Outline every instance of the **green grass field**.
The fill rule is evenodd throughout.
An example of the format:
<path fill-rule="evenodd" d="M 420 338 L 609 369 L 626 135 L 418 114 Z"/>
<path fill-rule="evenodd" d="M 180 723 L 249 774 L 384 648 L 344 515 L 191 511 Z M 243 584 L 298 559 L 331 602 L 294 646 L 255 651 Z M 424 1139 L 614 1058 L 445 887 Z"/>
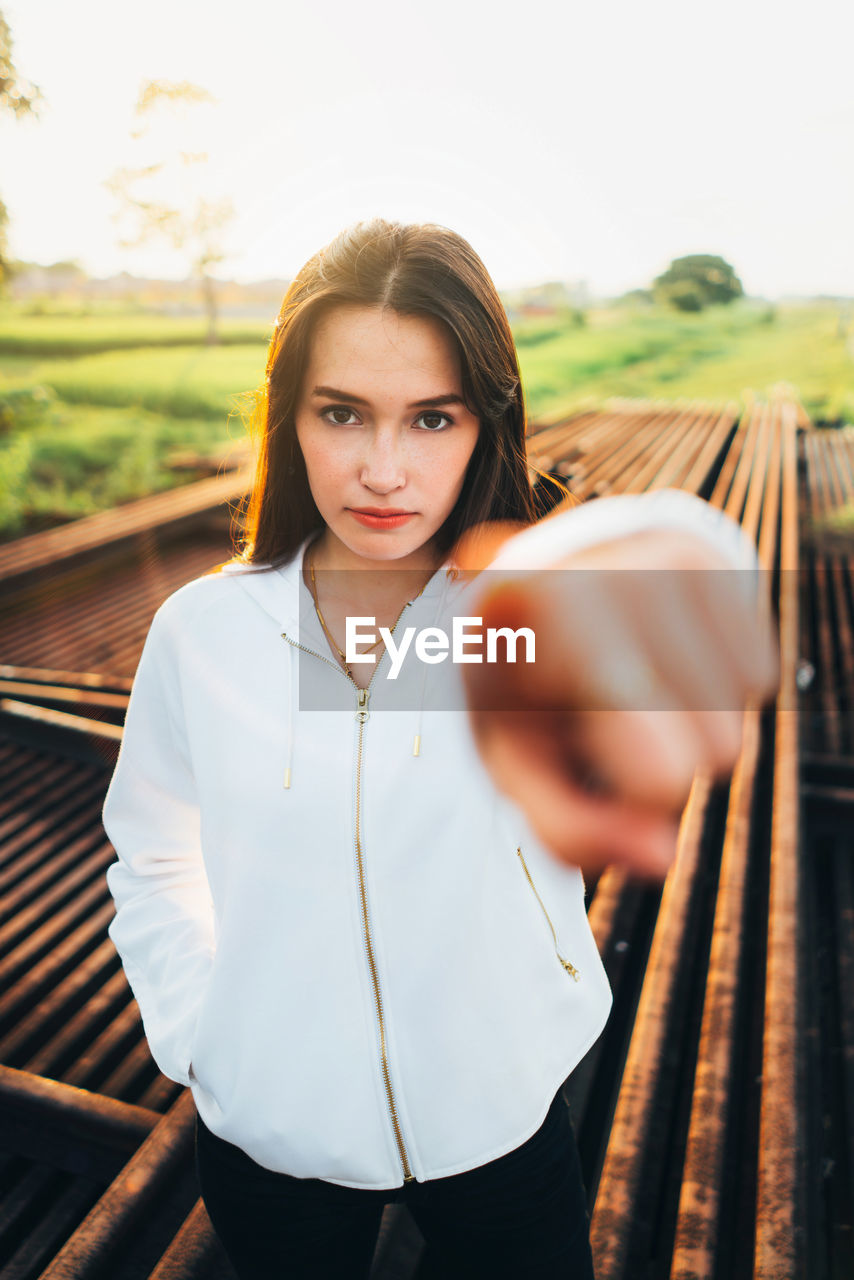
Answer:
<path fill-rule="evenodd" d="M 0 307 L 0 356 L 4 366 L 6 355 L 45 357 L 75 357 L 102 351 L 182 345 L 190 346 L 204 344 L 206 327 L 203 317 L 160 315 L 102 305 L 95 311 L 58 311 L 39 314 L 7 302 Z M 225 345 L 236 343 L 263 343 L 269 340 L 274 318 L 269 323 L 259 320 L 224 320 L 220 327 L 220 341 Z"/>
<path fill-rule="evenodd" d="M 174 418 L 206 417 L 222 425 L 226 413 L 237 405 L 241 393 L 257 386 L 263 380 L 266 348 L 262 343 L 221 347 L 185 346 L 108 351 L 72 359 L 51 359 L 32 366 L 26 376 L 28 381 L 51 388 L 67 404 L 143 408 Z"/>
<path fill-rule="evenodd" d="M 622 308 L 593 312 L 587 328 L 569 329 L 528 345 L 524 330 L 516 334 L 530 416 L 551 416 L 587 399 L 602 400 L 615 396 L 745 401 L 785 384 L 815 419 L 854 419 L 854 335 L 837 335 L 837 311 L 832 305 L 776 306 L 744 303 L 685 316 L 655 308 L 645 310 Z"/>
<path fill-rule="evenodd" d="M 169 465 L 176 451 L 217 454 L 246 438 L 241 413 L 262 377 L 270 325 L 261 321 L 225 321 L 221 346 L 206 347 L 201 318 L 161 316 L 111 307 L 84 314 L 29 314 L 7 302 L 0 306 L 0 539 L 7 539 L 181 483 L 197 474 Z M 591 309 L 583 326 L 550 318 L 518 325 L 516 334 L 529 415 L 534 421 L 615 396 L 743 402 L 785 385 L 816 420 L 854 420 L 854 334 L 840 335 L 836 308 L 831 303 L 772 306 L 746 301 L 688 316 L 656 307 L 617 305 Z"/>

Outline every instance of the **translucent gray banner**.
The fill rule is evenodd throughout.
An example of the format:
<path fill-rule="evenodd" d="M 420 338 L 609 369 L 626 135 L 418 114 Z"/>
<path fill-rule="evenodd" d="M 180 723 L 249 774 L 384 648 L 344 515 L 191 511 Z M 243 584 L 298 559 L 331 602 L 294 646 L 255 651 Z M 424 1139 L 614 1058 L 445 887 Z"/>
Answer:
<path fill-rule="evenodd" d="M 388 569 L 376 571 L 317 571 L 315 578 L 316 603 L 306 582 L 300 585 L 299 635 L 287 635 L 297 661 L 299 710 L 336 711 L 368 706 L 371 711 L 506 710 L 558 706 L 580 710 L 738 710 L 750 695 L 762 702 L 775 694 L 776 630 L 772 598 L 781 584 L 770 572 L 734 570 L 600 570 L 484 571 L 469 581 L 441 569 L 425 582 L 425 573 Z"/>

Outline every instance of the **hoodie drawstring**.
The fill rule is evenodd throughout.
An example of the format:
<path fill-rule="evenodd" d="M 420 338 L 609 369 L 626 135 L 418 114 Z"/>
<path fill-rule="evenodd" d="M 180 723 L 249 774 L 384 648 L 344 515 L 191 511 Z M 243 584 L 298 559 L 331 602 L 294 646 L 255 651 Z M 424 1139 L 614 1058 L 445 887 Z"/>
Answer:
<path fill-rule="evenodd" d="M 294 660 L 290 645 L 285 646 L 288 665 L 288 676 L 289 690 L 288 705 L 287 762 L 284 773 L 283 789 L 290 789 L 293 757 L 294 735 L 294 703 L 296 696 L 296 664 Z"/>
<path fill-rule="evenodd" d="M 287 739 L 287 762 L 284 770 L 283 789 L 290 789 L 293 763 L 294 743 L 294 708 L 297 696 L 297 665 L 291 645 L 286 645 L 285 649 L 288 666 L 288 683 L 289 687 Z M 427 682 L 429 671 L 429 664 L 425 663 L 421 684 L 420 697 L 413 742 L 412 755 L 418 758 L 421 748 L 421 733 Z M 442 617 L 449 588 L 453 578 L 450 570 L 445 570 L 445 578 L 436 615 L 436 620 Z"/>
<path fill-rule="evenodd" d="M 424 671 L 421 683 L 421 692 L 413 742 L 412 756 L 416 757 L 420 756 L 421 742 L 421 731 L 426 691 L 427 680 L 430 669 L 430 665 L 424 662 Z M 434 621 L 438 621 L 443 615 L 446 598 L 452 578 L 451 570 L 445 569 L 444 581 L 436 616 Z"/>

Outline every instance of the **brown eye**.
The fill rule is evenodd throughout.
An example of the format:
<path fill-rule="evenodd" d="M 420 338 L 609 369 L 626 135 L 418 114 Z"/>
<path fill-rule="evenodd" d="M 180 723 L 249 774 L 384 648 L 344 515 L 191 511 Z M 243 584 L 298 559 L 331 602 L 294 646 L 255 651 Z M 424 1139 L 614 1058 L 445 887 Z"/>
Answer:
<path fill-rule="evenodd" d="M 435 431 L 443 429 L 446 424 L 450 425 L 451 420 L 444 414 L 437 411 L 426 411 L 419 416 L 418 420 L 426 430 Z"/>
<path fill-rule="evenodd" d="M 335 425 L 356 425 L 352 420 L 356 417 L 355 412 L 351 409 L 344 406 L 332 406 L 322 411 L 321 417 L 327 421 Z"/>

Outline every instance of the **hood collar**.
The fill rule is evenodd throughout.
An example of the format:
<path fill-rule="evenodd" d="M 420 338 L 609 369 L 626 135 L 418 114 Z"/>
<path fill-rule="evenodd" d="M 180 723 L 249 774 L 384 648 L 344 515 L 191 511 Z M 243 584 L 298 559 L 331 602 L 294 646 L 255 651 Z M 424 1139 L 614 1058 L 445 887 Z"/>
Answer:
<path fill-rule="evenodd" d="M 219 572 L 239 577 L 241 585 L 260 607 L 275 620 L 280 629 L 295 635 L 299 634 L 300 604 L 300 589 L 303 584 L 302 567 L 306 550 L 319 534 L 313 532 L 305 538 L 289 561 L 275 568 L 268 564 L 260 566 L 231 563 L 225 565 Z M 438 603 L 454 581 L 447 559 L 433 574 L 421 593 L 421 598 L 427 600 L 434 598 Z"/>
<path fill-rule="evenodd" d="M 223 566 L 221 572 L 237 576 L 240 584 L 262 609 L 275 621 L 280 632 L 294 639 L 310 639 L 308 635 L 300 637 L 300 592 L 305 589 L 302 577 L 302 567 L 306 549 L 318 534 L 312 533 L 303 540 L 293 557 L 282 566 L 249 566 L 236 562 Z M 289 689 L 286 738 L 287 750 L 283 773 L 283 788 L 290 791 L 295 774 L 296 746 L 296 728 L 294 712 L 298 697 L 298 662 L 290 644 L 284 644 Z M 449 562 L 445 561 L 430 578 L 420 594 L 420 599 L 433 602 L 436 616 L 441 615 L 446 598 L 454 585 L 461 589 L 465 584 L 453 577 Z M 426 664 L 421 684 L 419 704 L 413 726 L 412 755 L 418 757 L 421 753 L 423 716 L 430 668 Z M 314 639 L 319 651 L 326 641 L 319 633 Z"/>

